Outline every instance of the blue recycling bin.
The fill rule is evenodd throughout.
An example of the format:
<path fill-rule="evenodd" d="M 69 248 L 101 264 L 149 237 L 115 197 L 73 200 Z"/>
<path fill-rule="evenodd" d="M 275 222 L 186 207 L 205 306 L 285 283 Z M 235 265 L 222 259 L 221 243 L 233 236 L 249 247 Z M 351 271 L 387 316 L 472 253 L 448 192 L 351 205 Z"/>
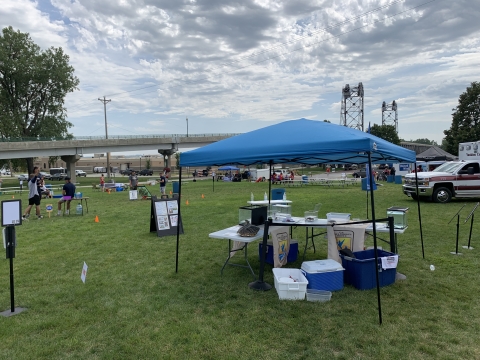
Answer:
<path fill-rule="evenodd" d="M 302 175 L 302 181 L 304 184 L 308 184 L 308 176 L 306 175 Z"/>
<path fill-rule="evenodd" d="M 402 176 L 400 175 L 395 175 L 395 184 L 402 184 Z"/>
<path fill-rule="evenodd" d="M 178 181 L 174 181 L 172 182 L 173 188 L 173 193 L 177 193 L 178 195 L 179 191 L 179 183 Z"/>
<path fill-rule="evenodd" d="M 283 188 L 280 188 L 276 189 L 272 189 L 271 200 L 283 200 L 283 196 L 285 192 L 285 189 Z"/>
<path fill-rule="evenodd" d="M 395 182 L 395 175 L 388 175 L 387 177 L 387 181 L 388 183 L 392 183 Z"/>

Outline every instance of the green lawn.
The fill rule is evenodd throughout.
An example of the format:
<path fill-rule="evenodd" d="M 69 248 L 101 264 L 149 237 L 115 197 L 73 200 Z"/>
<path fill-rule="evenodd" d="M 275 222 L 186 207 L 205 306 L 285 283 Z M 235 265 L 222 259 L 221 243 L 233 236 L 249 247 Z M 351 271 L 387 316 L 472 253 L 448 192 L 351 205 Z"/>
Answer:
<path fill-rule="evenodd" d="M 0 317 L 0 359 L 336 359 L 480 359 L 477 336 L 480 332 L 479 279 L 480 224 L 474 224 L 472 251 L 462 249 L 464 256 L 450 255 L 455 249 L 456 223 L 446 224 L 465 201 L 443 205 L 427 202 L 422 203 L 425 260 L 422 256 L 416 203 L 402 194 L 400 185 L 386 184 L 375 191 L 377 217 L 384 217 L 389 206 L 409 206 L 409 227 L 404 235 L 399 235 L 399 271 L 407 276 L 406 280 L 382 289 L 383 326 L 378 325 L 376 290 L 360 291 L 348 286 L 334 293 L 330 302 L 280 301 L 276 291 L 256 292 L 247 287 L 252 278 L 248 270 L 229 266 L 220 277 L 220 270 L 226 255 L 227 241 L 208 238 L 209 233 L 235 224 L 238 220 L 238 207 L 246 205 L 252 191 L 258 200 L 268 188 L 266 183 L 231 183 L 215 182 L 204 180 L 182 184 L 181 208 L 185 232 L 180 239 L 179 272 L 175 273 L 176 236 L 159 238 L 149 231 L 150 201 L 129 201 L 127 192 L 107 194 L 87 188 L 79 190 L 89 197 L 89 213 L 84 216 L 54 217 L 27 221 L 17 229 L 18 244 L 15 261 L 15 305 L 28 308 L 27 312 L 7 318 Z M 300 216 L 317 203 L 322 203 L 321 214 L 329 212 L 350 212 L 354 218 L 366 218 L 366 194 L 357 186 L 345 188 L 328 188 L 317 186 L 287 189 L 287 198 L 293 201 L 293 215 Z M 4 259 L 0 266 L 0 311 L 10 309 L 9 276 L 9 261 Z M 476 203 L 472 199 L 463 211 L 460 237 L 461 245 L 467 245 L 469 226 L 463 220 Z M 307 251 L 307 260 L 326 258 L 326 240 L 317 240 L 317 252 Z M 257 242 L 250 246 L 249 259 L 257 272 L 259 267 Z M 86 285 L 79 280 L 84 261 L 89 266 Z M 293 232 L 303 250 L 305 229 L 298 229 Z M 273 285 L 271 267 L 267 265 L 264 279 Z M 300 268 L 302 260 L 300 256 L 290 267 Z M 160 194 L 157 186 L 150 188 L 153 194 Z M 10 199 L 12 195 L 1 195 L 0 200 Z M 25 193 L 21 197 L 25 207 L 27 198 Z M 242 261 L 239 253 L 234 260 Z M 42 200 L 43 215 L 46 202 Z M 435 272 L 428 268 L 435 264 Z M 169 182 L 167 192 L 173 188 Z M 96 215 L 100 223 L 93 222 Z"/>

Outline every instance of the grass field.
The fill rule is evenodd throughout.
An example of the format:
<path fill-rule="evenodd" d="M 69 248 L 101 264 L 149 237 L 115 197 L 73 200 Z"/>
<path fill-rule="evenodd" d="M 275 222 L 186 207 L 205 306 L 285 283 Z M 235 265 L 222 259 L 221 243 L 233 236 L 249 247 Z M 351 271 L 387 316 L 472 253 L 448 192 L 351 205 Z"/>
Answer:
<path fill-rule="evenodd" d="M 401 186 L 387 183 L 375 192 L 376 217 L 384 217 L 389 206 L 410 206 L 408 231 L 397 239 L 400 258 L 398 270 L 408 278 L 382 289 L 383 326 L 378 324 L 376 290 L 360 291 L 348 286 L 334 293 L 330 302 L 280 301 L 275 290 L 260 293 L 247 288 L 253 278 L 247 269 L 227 267 L 221 277 L 220 270 L 226 256 L 228 242 L 209 238 L 207 234 L 238 223 L 238 207 L 246 205 L 252 191 L 258 200 L 268 188 L 266 183 L 221 183 L 204 180 L 182 184 L 182 214 L 185 232 L 180 239 L 179 272 L 175 273 L 176 237 L 159 237 L 149 231 L 150 201 L 129 201 L 126 192 L 106 194 L 87 188 L 80 190 L 89 198 L 89 214 L 28 220 L 17 229 L 18 244 L 15 262 L 15 305 L 28 308 L 26 312 L 8 318 L 0 317 L 0 359 L 444 359 L 480 359 L 480 346 L 477 339 L 480 328 L 478 295 L 480 291 L 479 243 L 480 225 L 474 224 L 471 251 L 462 249 L 464 256 L 450 255 L 455 250 L 456 222 L 446 224 L 465 202 L 455 201 L 446 205 L 424 202 L 421 206 L 426 259 L 422 257 L 416 203 L 402 194 Z M 293 216 L 300 216 L 317 203 L 322 203 L 321 214 L 329 212 L 350 212 L 354 218 L 366 218 L 366 194 L 357 186 L 342 188 L 327 188 L 318 186 L 287 188 L 287 198 L 293 201 Z M 8 259 L 0 262 L 0 312 L 10 308 Z M 463 221 L 477 201 L 466 201 L 460 232 L 460 245 L 466 245 L 469 228 Z M 326 258 L 326 240 L 317 240 L 317 252 L 307 251 L 307 260 Z M 249 259 L 255 270 L 259 268 L 257 242 L 250 246 Z M 303 249 L 305 229 L 295 229 L 294 234 Z M 79 278 L 84 261 L 89 266 L 85 285 Z M 266 266 L 265 280 L 273 285 L 271 266 Z M 290 267 L 300 268 L 302 260 L 300 256 Z M 157 186 L 150 188 L 153 194 L 160 194 Z M 25 206 L 27 198 L 25 193 L 20 196 Z M 11 195 L 1 195 L 0 200 L 10 199 Z M 173 188 L 169 182 L 167 192 Z M 96 215 L 100 223 L 93 222 Z M 238 254 L 234 260 L 242 261 Z M 43 199 L 42 214 L 46 203 Z"/>

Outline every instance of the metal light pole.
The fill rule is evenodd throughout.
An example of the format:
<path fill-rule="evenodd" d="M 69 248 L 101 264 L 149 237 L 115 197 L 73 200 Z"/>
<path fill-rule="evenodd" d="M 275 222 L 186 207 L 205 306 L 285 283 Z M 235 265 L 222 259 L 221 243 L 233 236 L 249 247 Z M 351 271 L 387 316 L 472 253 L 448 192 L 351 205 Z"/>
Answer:
<path fill-rule="evenodd" d="M 99 102 L 100 100 L 104 105 L 104 111 L 105 127 L 106 139 L 108 139 L 108 132 L 107 121 L 106 108 L 106 104 L 111 101 L 111 99 L 107 100 L 105 99 L 105 95 L 103 98 L 104 99 L 98 98 Z M 110 179 L 110 173 L 111 175 L 110 168 L 110 152 L 107 152 L 107 178 Z"/>
<path fill-rule="evenodd" d="M 141 162 L 142 160 L 142 156 L 140 156 L 140 167 L 139 171 L 143 170 L 142 169 Z"/>
<path fill-rule="evenodd" d="M 187 131 L 187 136 L 186 134 L 187 138 L 189 136 L 188 133 L 188 117 L 186 117 Z"/>

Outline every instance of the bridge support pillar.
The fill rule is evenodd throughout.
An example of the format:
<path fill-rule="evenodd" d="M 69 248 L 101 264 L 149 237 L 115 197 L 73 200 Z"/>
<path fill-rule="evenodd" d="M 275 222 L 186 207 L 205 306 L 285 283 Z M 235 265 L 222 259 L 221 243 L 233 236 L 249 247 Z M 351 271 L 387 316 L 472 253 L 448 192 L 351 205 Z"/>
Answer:
<path fill-rule="evenodd" d="M 61 156 L 61 158 L 66 164 L 67 169 L 67 173 L 70 178 L 72 183 L 76 183 L 76 174 L 75 170 L 76 166 L 76 162 L 80 159 L 80 155 L 69 155 L 67 156 Z"/>
<path fill-rule="evenodd" d="M 169 167 L 170 169 L 171 158 L 176 151 L 175 149 L 169 149 L 167 150 L 158 150 L 158 153 L 162 155 L 164 159 L 164 167 Z"/>

